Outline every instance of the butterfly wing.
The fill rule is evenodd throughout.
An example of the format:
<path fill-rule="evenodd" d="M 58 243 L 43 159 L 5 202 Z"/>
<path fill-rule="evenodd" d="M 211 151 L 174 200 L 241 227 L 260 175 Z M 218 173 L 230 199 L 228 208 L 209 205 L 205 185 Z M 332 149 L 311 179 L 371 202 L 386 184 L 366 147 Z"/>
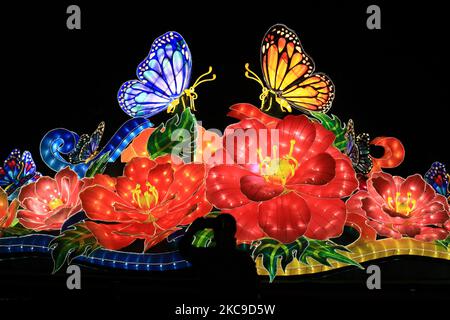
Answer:
<path fill-rule="evenodd" d="M 24 176 L 33 175 L 36 173 L 36 166 L 32 157 L 31 153 L 28 151 L 24 151 L 21 157 L 21 160 L 24 164 Z"/>
<path fill-rule="evenodd" d="M 426 173 L 424 177 L 427 183 L 429 184 L 440 194 L 447 197 L 450 195 L 449 188 L 449 176 L 446 170 L 445 165 L 439 162 L 434 162 L 431 167 Z"/>
<path fill-rule="evenodd" d="M 23 172 L 18 178 L 21 186 L 31 179 L 37 174 L 36 170 L 36 166 L 31 154 L 29 151 L 24 151 L 21 157 L 21 161 L 23 164 Z"/>
<path fill-rule="evenodd" d="M 79 138 L 76 145 L 74 150 L 68 154 L 68 159 L 70 163 L 75 164 L 79 163 L 83 161 L 80 156 L 82 148 L 84 148 L 85 145 L 89 143 L 90 137 L 88 134 L 82 134 Z"/>
<path fill-rule="evenodd" d="M 167 108 L 170 103 L 175 99 L 181 96 L 184 90 L 188 88 L 191 74 L 192 64 L 192 59 L 190 51 L 187 44 L 180 34 L 176 32 L 168 32 L 157 38 L 152 45 L 150 52 L 146 59 L 140 63 L 136 71 L 138 80 L 132 80 L 124 83 L 118 93 L 118 99 L 120 107 L 129 115 L 133 117 L 149 117 Z"/>
<path fill-rule="evenodd" d="M 358 173 L 361 173 L 365 175 L 367 174 L 372 170 L 373 164 L 372 160 L 370 156 L 370 138 L 369 134 L 365 133 L 358 134 L 356 138 L 356 144 L 358 148 L 358 154 L 359 152 L 358 161 L 356 164 L 355 169 Z"/>
<path fill-rule="evenodd" d="M 352 119 L 349 119 L 347 126 L 347 129 L 344 136 L 347 142 L 346 149 L 346 154 L 351 158 L 353 162 L 358 161 L 358 160 L 359 159 L 354 157 L 359 157 L 359 150 L 357 150 L 356 139 L 356 137 L 354 127 L 354 123 Z"/>
<path fill-rule="evenodd" d="M 171 103 L 171 98 L 148 87 L 138 80 L 131 80 L 123 84 L 119 92 L 118 97 L 119 104 L 123 111 L 132 117 L 149 117 L 165 109 Z"/>
<path fill-rule="evenodd" d="M 264 37 L 261 49 L 261 65 L 263 72 L 265 82 L 269 89 L 285 100 L 293 107 L 303 111 L 308 111 L 327 112 L 331 106 L 332 101 L 334 97 L 334 87 L 331 80 L 325 75 L 317 73 L 313 74 L 315 68 L 313 60 L 305 53 L 300 42 L 299 38 L 296 33 L 288 28 L 284 25 L 279 24 L 270 28 Z"/>
<path fill-rule="evenodd" d="M 97 128 L 89 138 L 89 140 L 82 147 L 81 146 L 79 160 L 84 161 L 88 160 L 91 156 L 95 155 L 99 146 L 101 140 L 104 133 L 105 125 L 106 124 L 102 121 Z"/>
<path fill-rule="evenodd" d="M 36 172 L 36 166 L 33 160 L 30 152 L 24 151 L 22 156 L 19 149 L 14 149 L 5 161 L 3 167 L 0 167 L 0 185 L 7 193 L 9 195 L 13 194 L 17 189 L 24 185 L 32 179 L 36 179 L 41 175 Z"/>
<path fill-rule="evenodd" d="M 285 91 L 282 96 L 292 106 L 298 109 L 306 111 L 315 111 L 325 113 L 331 108 L 332 101 L 334 98 L 333 86 L 331 80 L 324 74 L 314 74 L 298 84 L 293 85 L 290 89 Z"/>
<path fill-rule="evenodd" d="M 352 119 L 349 119 L 345 136 L 347 143 L 346 149 L 345 153 L 348 155 L 352 162 L 353 166 L 357 173 L 368 174 L 372 169 L 373 163 L 370 157 L 370 136 L 366 133 L 359 134 L 356 136 L 354 127 L 354 123 Z"/>
<path fill-rule="evenodd" d="M 4 162 L 3 167 L 0 168 L 0 185 L 9 195 L 12 191 L 12 189 L 15 189 L 14 185 L 17 184 L 17 177 L 21 171 L 20 150 L 14 149 L 9 155 Z"/>
<path fill-rule="evenodd" d="M 21 153 L 19 149 L 13 149 L 5 161 L 5 163 L 11 163 L 13 168 L 15 163 L 16 165 L 19 161 L 20 163 Z"/>

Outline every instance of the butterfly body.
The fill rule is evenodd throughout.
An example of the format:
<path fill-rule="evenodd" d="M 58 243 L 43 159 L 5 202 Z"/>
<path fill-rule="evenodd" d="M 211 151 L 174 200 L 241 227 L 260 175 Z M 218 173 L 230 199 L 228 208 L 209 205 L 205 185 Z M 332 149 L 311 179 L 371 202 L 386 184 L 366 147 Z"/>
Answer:
<path fill-rule="evenodd" d="M 101 122 L 93 133 L 92 135 L 84 134 L 81 135 L 78 140 L 74 150 L 68 154 L 69 162 L 73 164 L 82 163 L 86 163 L 90 162 L 94 158 L 95 158 L 98 153 L 98 149 L 101 140 L 103 136 L 105 127 L 105 123 Z"/>
<path fill-rule="evenodd" d="M 136 73 L 138 79 L 125 82 L 121 87 L 117 96 L 119 104 L 123 111 L 132 117 L 141 117 L 148 118 L 166 109 L 169 112 L 174 112 L 175 108 L 181 104 L 184 108 L 188 106 L 195 110 L 194 101 L 198 96 L 194 88 L 202 82 L 214 80 L 216 75 L 213 75 L 211 79 L 199 80 L 212 72 L 211 66 L 208 72 L 198 78 L 196 82 L 189 88 L 189 84 L 191 76 L 192 64 L 192 57 L 188 45 L 180 34 L 176 32 L 167 32 L 156 39 L 152 45 L 149 54 L 146 59 L 139 64 Z"/>
<path fill-rule="evenodd" d="M 304 51 L 300 42 L 299 38 L 295 32 L 284 25 L 278 24 L 270 28 L 264 37 L 262 42 L 260 54 L 261 66 L 263 73 L 264 82 L 250 69 L 247 63 L 245 76 L 256 81 L 262 86 L 262 92 L 260 96 L 261 104 L 261 108 L 265 108 L 268 103 L 267 111 L 271 108 L 273 100 L 278 103 L 282 111 L 289 112 L 294 108 L 304 112 L 315 111 L 324 113 L 328 111 L 334 98 L 334 87 L 331 81 L 326 75 L 319 73 L 313 73 L 315 68 L 314 62 Z"/>
<path fill-rule="evenodd" d="M 185 109 L 187 105 L 188 106 L 193 110 L 195 110 L 195 106 L 194 99 L 195 101 L 198 97 L 194 87 L 190 87 L 190 88 L 184 90 L 180 96 L 180 97 L 173 99 L 169 104 L 167 110 L 168 113 L 172 113 L 181 102 L 182 104 Z"/>
<path fill-rule="evenodd" d="M 280 107 L 282 111 L 292 112 L 292 109 L 290 104 L 287 100 L 283 98 L 283 93 L 284 92 L 280 91 L 267 90 L 267 93 L 262 93 L 269 95 L 270 92 L 273 96 L 274 96 L 275 100 L 278 104 Z M 269 102 L 269 106 L 271 103 L 272 102 Z"/>

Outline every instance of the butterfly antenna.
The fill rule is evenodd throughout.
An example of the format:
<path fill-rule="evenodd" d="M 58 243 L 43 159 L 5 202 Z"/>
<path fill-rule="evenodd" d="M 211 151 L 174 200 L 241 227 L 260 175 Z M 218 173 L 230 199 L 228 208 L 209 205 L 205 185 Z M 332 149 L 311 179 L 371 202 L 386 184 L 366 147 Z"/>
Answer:
<path fill-rule="evenodd" d="M 193 85 L 192 88 L 194 88 L 201 84 L 202 83 L 206 82 L 213 81 L 216 79 L 216 75 L 214 73 L 211 78 L 207 79 L 202 79 L 205 77 L 210 74 L 211 74 L 212 70 L 212 67 L 210 66 L 207 72 L 199 76 Z"/>
<path fill-rule="evenodd" d="M 261 101 L 261 109 L 263 109 L 265 104 L 266 99 L 269 93 L 269 91 L 264 84 L 257 74 L 250 69 L 249 67 L 249 63 L 246 63 L 245 66 L 246 71 L 245 74 L 246 77 L 255 81 L 260 84 L 262 88 L 262 92 L 259 97 Z M 272 107 L 271 106 L 272 103 L 270 99 L 270 104 L 267 110 L 268 110 Z"/>
<path fill-rule="evenodd" d="M 265 89 L 265 87 L 262 81 L 255 72 L 252 71 L 249 67 L 249 63 L 246 63 L 245 66 L 246 71 L 245 74 L 246 77 L 255 81 L 260 84 L 263 89 Z"/>

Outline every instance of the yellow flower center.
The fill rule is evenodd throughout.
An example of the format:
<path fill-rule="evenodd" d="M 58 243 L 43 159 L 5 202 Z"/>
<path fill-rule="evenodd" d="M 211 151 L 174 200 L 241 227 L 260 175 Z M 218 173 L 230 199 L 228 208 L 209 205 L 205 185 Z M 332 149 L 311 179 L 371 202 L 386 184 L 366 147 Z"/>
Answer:
<path fill-rule="evenodd" d="M 51 211 L 52 210 L 53 210 L 63 205 L 64 203 L 61 198 L 56 198 L 52 200 L 48 203 L 48 205 Z"/>
<path fill-rule="evenodd" d="M 290 149 L 288 154 L 284 155 L 281 159 L 276 157 L 277 145 L 273 146 L 273 150 L 272 155 L 274 158 L 268 157 L 270 156 L 263 157 L 261 147 L 257 151 L 260 162 L 259 165 L 259 171 L 266 181 L 271 182 L 279 183 L 285 185 L 286 181 L 295 174 L 295 172 L 299 165 L 297 160 L 292 156 L 294 148 L 296 142 L 293 138 L 290 142 Z"/>
<path fill-rule="evenodd" d="M 156 188 L 151 184 L 148 182 L 146 182 L 147 191 L 143 192 L 142 192 L 140 184 L 136 184 L 135 188 L 132 192 L 132 198 L 138 206 L 142 209 L 147 210 L 154 206 L 154 205 L 158 203 L 158 192 Z"/>
<path fill-rule="evenodd" d="M 409 216 L 412 211 L 416 208 L 416 200 L 412 198 L 412 196 L 411 192 L 408 192 L 407 195 L 406 200 L 400 200 L 402 197 L 400 192 L 396 192 L 396 195 L 394 200 L 390 195 L 387 199 L 387 203 L 389 208 L 397 213 L 398 213 L 404 216 Z"/>

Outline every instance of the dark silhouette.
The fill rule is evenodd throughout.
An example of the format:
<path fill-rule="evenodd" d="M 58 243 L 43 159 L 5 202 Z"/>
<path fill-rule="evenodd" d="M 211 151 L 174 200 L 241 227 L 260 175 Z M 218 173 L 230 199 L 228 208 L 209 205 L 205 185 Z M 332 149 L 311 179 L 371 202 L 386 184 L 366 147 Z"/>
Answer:
<path fill-rule="evenodd" d="M 192 265 L 200 285 L 198 289 L 204 292 L 204 299 L 240 299 L 253 300 L 257 298 L 258 284 L 258 278 L 255 263 L 248 253 L 240 250 L 236 247 L 236 241 L 235 237 L 236 229 L 236 222 L 233 216 L 226 214 L 221 214 L 216 218 L 199 218 L 194 221 L 180 241 L 179 247 L 181 253 Z M 213 229 L 215 246 L 208 248 L 197 248 L 192 245 L 195 233 L 199 231 L 208 228 Z"/>

